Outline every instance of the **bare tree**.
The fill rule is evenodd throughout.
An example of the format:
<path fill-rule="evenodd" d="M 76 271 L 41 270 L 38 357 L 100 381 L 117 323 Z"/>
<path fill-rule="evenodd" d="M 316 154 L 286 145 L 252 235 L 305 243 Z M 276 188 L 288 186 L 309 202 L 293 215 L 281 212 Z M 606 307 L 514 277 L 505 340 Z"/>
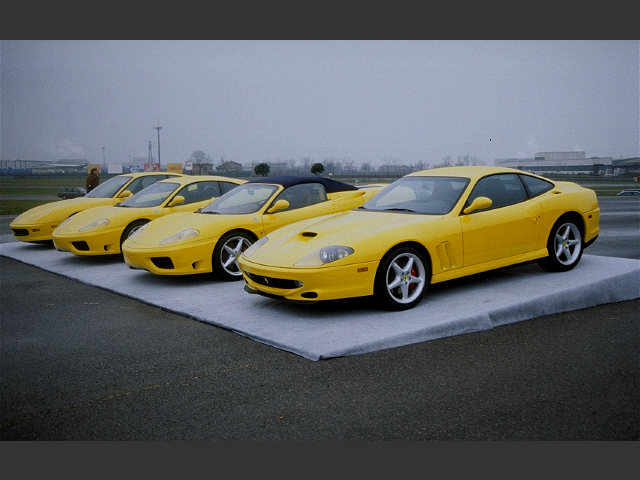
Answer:
<path fill-rule="evenodd" d="M 193 164 L 212 163 L 212 161 L 209 155 L 208 155 L 204 152 L 200 150 L 196 150 L 198 151 L 194 151 L 191 155 L 190 160 Z"/>
<path fill-rule="evenodd" d="M 455 165 L 460 166 L 478 165 L 482 165 L 483 163 L 476 157 L 468 155 L 464 155 L 466 156 L 459 156 L 455 164 Z"/>

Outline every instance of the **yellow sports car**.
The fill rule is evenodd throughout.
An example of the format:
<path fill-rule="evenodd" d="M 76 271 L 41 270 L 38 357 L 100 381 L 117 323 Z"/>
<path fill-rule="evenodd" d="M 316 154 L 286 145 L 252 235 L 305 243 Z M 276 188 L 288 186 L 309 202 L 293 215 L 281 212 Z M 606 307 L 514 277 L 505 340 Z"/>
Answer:
<path fill-rule="evenodd" d="M 51 243 L 53 232 L 61 222 L 80 211 L 99 206 L 108 205 L 113 205 L 134 194 L 157 181 L 184 175 L 177 173 L 145 172 L 118 175 L 109 179 L 82 197 L 65 199 L 61 201 L 55 201 L 32 208 L 17 216 L 10 224 L 11 232 L 17 240 L 32 243 Z"/>
<path fill-rule="evenodd" d="M 544 269 L 566 271 L 578 265 L 584 248 L 596 240 L 599 232 L 599 207 L 595 192 L 571 182 L 554 181 L 516 169 L 481 166 L 441 168 L 419 171 L 400 178 L 382 190 L 360 208 L 349 212 L 311 219 L 283 227 L 253 244 L 238 260 L 245 282 L 245 291 L 288 300 L 306 302 L 372 295 L 386 308 L 400 310 L 411 308 L 421 301 L 429 285 L 515 264 L 536 260 Z"/>
<path fill-rule="evenodd" d="M 192 212 L 208 204 L 216 198 L 247 181 L 238 179 L 218 176 L 200 175 L 202 176 L 184 176 L 158 181 L 116 205 L 91 208 L 78 213 L 63 222 L 53 231 L 53 243 L 58 250 L 70 252 L 82 256 L 87 256 L 121 254 L 122 242 L 138 228 L 154 219 L 178 212 Z"/>
<path fill-rule="evenodd" d="M 235 258 L 259 238 L 279 227 L 306 218 L 353 209 L 361 205 L 377 191 L 379 187 L 358 188 L 352 185 L 319 176 L 284 176 L 252 180 L 220 197 L 197 213 L 182 213 L 155 220 L 139 230 L 123 244 L 124 261 L 132 268 L 144 269 L 159 275 L 183 275 L 213 272 L 226 280 L 241 280 L 241 274 Z"/>

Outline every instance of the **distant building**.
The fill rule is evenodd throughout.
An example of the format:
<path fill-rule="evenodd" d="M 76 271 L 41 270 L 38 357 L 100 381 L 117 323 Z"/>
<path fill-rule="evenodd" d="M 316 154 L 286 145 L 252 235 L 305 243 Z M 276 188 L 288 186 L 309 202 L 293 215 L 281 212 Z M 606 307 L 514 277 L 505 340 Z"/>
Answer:
<path fill-rule="evenodd" d="M 194 175 L 211 175 L 213 171 L 213 164 L 211 163 L 201 162 L 203 163 L 193 163 L 191 173 Z"/>
<path fill-rule="evenodd" d="M 226 161 L 220 165 L 216 166 L 216 171 L 220 173 L 237 173 L 243 170 L 242 164 L 234 161 Z"/>
<path fill-rule="evenodd" d="M 587 158 L 584 151 L 576 151 L 572 152 L 543 152 L 535 153 L 534 159 L 497 159 L 495 162 L 496 166 L 500 166 L 516 168 L 540 174 L 613 174 L 614 169 L 613 165 L 614 161 L 612 157 L 593 157 Z"/>

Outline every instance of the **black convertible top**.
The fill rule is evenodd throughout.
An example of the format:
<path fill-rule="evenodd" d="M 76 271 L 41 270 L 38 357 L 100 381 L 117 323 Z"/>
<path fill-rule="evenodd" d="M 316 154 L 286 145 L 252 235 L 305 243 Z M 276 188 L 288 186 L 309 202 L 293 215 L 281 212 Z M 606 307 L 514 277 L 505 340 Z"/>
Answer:
<path fill-rule="evenodd" d="M 352 185 L 325 177 L 312 175 L 310 176 L 278 176 L 259 178 L 250 180 L 246 183 L 269 183 L 280 184 L 286 188 L 295 185 L 307 183 L 321 183 L 324 187 L 326 192 L 328 193 L 353 190 L 358 190 L 358 188 Z"/>

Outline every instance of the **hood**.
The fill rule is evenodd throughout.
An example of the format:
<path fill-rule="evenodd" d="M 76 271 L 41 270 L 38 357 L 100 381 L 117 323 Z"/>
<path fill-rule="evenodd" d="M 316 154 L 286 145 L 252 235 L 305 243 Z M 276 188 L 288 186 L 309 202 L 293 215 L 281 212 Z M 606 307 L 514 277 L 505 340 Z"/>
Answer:
<path fill-rule="evenodd" d="M 199 231 L 199 235 L 192 239 L 184 242 L 192 241 L 197 242 L 207 239 L 215 240 L 226 231 L 246 225 L 256 224 L 254 218 L 261 218 L 257 214 L 239 215 L 206 214 L 187 212 L 181 212 L 158 218 L 152 221 L 134 237 L 128 240 L 128 247 L 149 248 L 158 246 L 161 241 L 188 228 L 194 228 Z"/>
<path fill-rule="evenodd" d="M 354 210 L 346 212 L 307 220 L 284 227 L 268 235 L 269 241 L 250 256 L 252 262 L 288 268 L 293 266 L 297 261 L 312 252 L 326 246 L 339 245 L 352 247 L 356 252 L 341 262 L 354 263 L 377 259 L 377 252 L 384 247 L 383 243 L 387 242 L 390 246 L 404 240 L 414 240 L 413 233 L 417 228 L 422 230 L 431 223 L 440 222 L 443 216 L 436 216 L 360 210 Z"/>
<path fill-rule="evenodd" d="M 42 205 L 34 207 L 16 217 L 15 221 L 22 223 L 36 223 L 42 221 L 50 222 L 61 221 L 65 219 L 70 215 L 85 209 L 103 205 L 108 205 L 112 204 L 114 200 L 110 198 L 93 198 L 80 197 L 72 199 L 55 201 Z"/>
<path fill-rule="evenodd" d="M 134 209 L 112 206 L 98 206 L 81 211 L 74 215 L 66 222 L 56 229 L 56 233 L 61 234 L 68 234 L 76 232 L 94 221 L 102 218 L 106 218 L 110 220 L 109 227 L 111 228 L 127 224 L 132 220 L 133 211 L 135 211 L 135 218 L 144 218 L 143 211 L 149 209 Z"/>

